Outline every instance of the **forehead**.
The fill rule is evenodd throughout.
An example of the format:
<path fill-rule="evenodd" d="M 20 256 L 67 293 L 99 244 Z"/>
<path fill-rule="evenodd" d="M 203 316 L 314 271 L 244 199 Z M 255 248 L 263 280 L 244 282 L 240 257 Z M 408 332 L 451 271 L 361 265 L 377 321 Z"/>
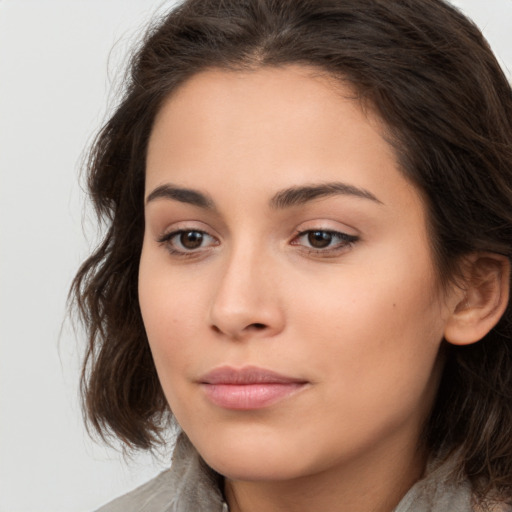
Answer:
<path fill-rule="evenodd" d="M 416 189 L 404 176 L 399 167 L 395 151 L 383 136 L 385 130 L 379 118 L 370 110 L 363 110 L 354 90 L 313 68 L 297 66 L 288 66 L 277 68 L 261 68 L 255 71 L 237 72 L 214 69 L 199 73 L 183 84 L 163 105 L 155 121 L 148 146 L 146 177 L 146 195 L 157 187 L 170 182 L 179 186 L 199 190 L 221 201 L 231 201 L 235 197 L 242 201 L 249 201 L 248 191 L 260 194 L 266 201 L 280 189 L 317 183 L 342 182 L 369 191 L 383 202 L 409 208 L 413 202 L 422 202 Z"/>
<path fill-rule="evenodd" d="M 336 79 L 320 68 L 312 66 L 288 64 L 283 66 L 268 66 L 244 70 L 229 70 L 218 68 L 207 69 L 195 74 L 170 94 L 158 117 L 171 105 L 173 109 L 186 108 L 189 112 L 193 108 L 199 112 L 209 111 L 216 108 L 220 110 L 234 102 L 240 107 L 243 103 L 245 107 L 239 114 L 248 113 L 253 114 L 257 111 L 264 113 L 261 109 L 252 109 L 255 100 L 265 99 L 265 105 L 275 105 L 293 107 L 292 111 L 307 113 L 308 109 L 317 108 L 322 103 L 328 103 L 336 96 L 341 99 L 352 99 L 357 97 L 357 92 L 350 84 Z M 194 105 L 189 104 L 192 98 Z M 295 101 L 301 99 L 300 104 Z"/>
<path fill-rule="evenodd" d="M 148 154 L 148 170 L 154 172 L 158 160 L 166 159 L 172 163 L 178 158 L 187 160 L 189 168 L 202 164 L 207 157 L 213 166 L 215 161 L 223 160 L 225 169 L 231 160 L 243 156 L 246 160 L 246 171 L 249 166 L 262 168 L 283 164 L 284 157 L 298 172 L 310 159 L 333 157 L 335 149 L 345 163 L 349 166 L 352 152 L 343 148 L 363 148 L 371 161 L 371 155 L 375 155 L 374 164 L 381 167 L 382 156 L 396 164 L 394 151 L 381 135 L 384 130 L 380 119 L 371 112 L 363 111 L 353 89 L 338 82 L 317 69 L 298 66 L 288 66 L 280 68 L 263 68 L 253 71 L 237 72 L 212 69 L 193 76 L 168 98 L 158 113 L 150 139 Z"/>

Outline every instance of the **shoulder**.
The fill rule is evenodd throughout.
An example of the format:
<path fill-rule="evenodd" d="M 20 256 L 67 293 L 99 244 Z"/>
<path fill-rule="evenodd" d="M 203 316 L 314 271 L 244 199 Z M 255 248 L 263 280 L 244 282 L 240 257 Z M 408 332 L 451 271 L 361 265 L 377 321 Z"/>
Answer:
<path fill-rule="evenodd" d="M 186 437 L 182 434 L 178 439 L 174 452 L 171 469 L 164 471 L 148 482 L 103 506 L 96 512 L 223 512 L 227 511 L 219 486 L 219 477 L 203 461 Z"/>
<path fill-rule="evenodd" d="M 457 453 L 445 460 L 439 459 L 430 461 L 427 468 L 425 477 L 414 485 L 405 496 L 393 512 L 512 512 L 512 507 L 501 501 L 486 497 L 484 502 L 478 501 L 468 480 L 463 477 L 457 470 Z"/>
<path fill-rule="evenodd" d="M 161 473 L 151 480 L 128 493 L 112 501 L 100 508 L 97 512 L 126 512 L 145 511 L 158 512 L 167 510 L 168 505 L 172 502 L 174 487 L 172 484 L 171 471 L 168 470 Z"/>

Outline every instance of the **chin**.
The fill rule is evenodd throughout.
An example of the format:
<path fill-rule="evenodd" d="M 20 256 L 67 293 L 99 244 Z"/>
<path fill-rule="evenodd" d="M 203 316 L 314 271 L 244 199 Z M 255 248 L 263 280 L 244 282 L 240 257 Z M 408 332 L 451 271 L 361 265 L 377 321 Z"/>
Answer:
<path fill-rule="evenodd" d="M 257 457 L 252 454 L 238 454 L 235 456 L 228 454 L 215 457 L 210 457 L 206 460 L 207 464 L 211 467 L 218 473 L 231 480 L 242 481 L 287 481 L 307 475 L 305 468 L 295 468 L 289 461 L 274 455 L 275 456 L 268 457 L 266 452 L 260 449 L 260 453 Z"/>
<path fill-rule="evenodd" d="M 288 439 L 282 438 L 278 439 L 274 436 L 258 436 L 253 434 L 249 436 L 239 434 L 235 436 L 223 436 L 214 443 L 207 439 L 204 444 L 193 439 L 191 440 L 207 464 L 220 474 L 231 480 L 256 481 L 275 481 L 290 480 L 304 475 L 309 472 L 306 464 L 307 457 L 303 458 L 303 450 Z"/>

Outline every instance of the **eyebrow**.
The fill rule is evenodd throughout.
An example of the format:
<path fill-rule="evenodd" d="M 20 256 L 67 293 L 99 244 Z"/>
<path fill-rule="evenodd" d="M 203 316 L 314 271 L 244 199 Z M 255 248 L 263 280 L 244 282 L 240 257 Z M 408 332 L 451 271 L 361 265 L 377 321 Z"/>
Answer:
<path fill-rule="evenodd" d="M 330 182 L 324 184 L 305 186 L 299 186 L 286 189 L 277 193 L 271 200 L 270 204 L 273 208 L 282 209 L 302 205 L 312 200 L 328 196 L 341 195 L 352 196 L 370 200 L 379 204 L 383 204 L 377 197 L 367 190 L 344 183 L 340 182 Z"/>
<path fill-rule="evenodd" d="M 273 196 L 270 201 L 270 206 L 275 209 L 285 209 L 295 206 L 299 206 L 316 199 L 328 196 L 340 195 L 351 196 L 359 198 L 367 199 L 379 204 L 383 204 L 377 197 L 367 190 L 344 183 L 340 182 L 330 182 L 325 184 L 300 186 L 293 187 L 280 191 Z M 215 210 L 215 203 L 209 196 L 196 190 L 181 187 L 169 184 L 164 184 L 154 189 L 148 196 L 146 200 L 146 204 L 157 199 L 169 199 L 184 203 L 190 204 L 204 209 Z"/>
<path fill-rule="evenodd" d="M 184 188 L 168 184 L 164 184 L 154 189 L 148 196 L 146 200 L 146 204 L 157 199 L 169 199 L 184 203 L 190 204 L 205 209 L 215 209 L 214 203 L 212 199 L 206 195 L 198 191 L 186 188 Z"/>

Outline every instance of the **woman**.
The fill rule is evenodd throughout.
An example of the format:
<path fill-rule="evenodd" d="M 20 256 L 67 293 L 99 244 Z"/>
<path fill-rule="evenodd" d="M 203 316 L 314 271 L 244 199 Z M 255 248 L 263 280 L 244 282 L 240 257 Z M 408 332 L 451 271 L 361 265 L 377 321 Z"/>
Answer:
<path fill-rule="evenodd" d="M 74 281 L 74 293 L 90 337 L 83 375 L 83 397 L 89 420 L 102 436 L 115 435 L 132 448 L 150 449 L 160 442 L 174 419 L 181 431 L 170 471 L 101 509 L 162 511 L 263 510 L 438 511 L 507 510 L 512 498 L 510 276 L 512 244 L 512 90 L 477 28 L 442 0 L 189 0 L 168 14 L 148 34 L 133 61 L 125 96 L 97 139 L 90 160 L 89 188 L 98 213 L 110 223 L 103 243 L 83 265 Z"/>

